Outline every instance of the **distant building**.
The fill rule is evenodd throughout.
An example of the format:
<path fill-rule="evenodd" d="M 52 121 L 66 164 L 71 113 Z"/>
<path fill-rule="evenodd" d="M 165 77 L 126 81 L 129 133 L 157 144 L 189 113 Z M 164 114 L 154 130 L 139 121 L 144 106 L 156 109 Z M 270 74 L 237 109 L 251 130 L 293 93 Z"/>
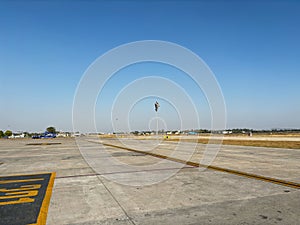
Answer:
<path fill-rule="evenodd" d="M 25 133 L 21 133 L 20 135 L 20 133 L 16 134 L 13 133 L 12 135 L 7 138 L 9 138 L 13 139 L 14 138 L 25 138 Z"/>
<path fill-rule="evenodd" d="M 234 133 L 230 130 L 226 130 L 221 132 L 224 134 L 230 134 Z"/>
<path fill-rule="evenodd" d="M 59 132 L 57 135 L 57 137 L 70 137 L 71 135 L 71 133 L 69 132 Z"/>

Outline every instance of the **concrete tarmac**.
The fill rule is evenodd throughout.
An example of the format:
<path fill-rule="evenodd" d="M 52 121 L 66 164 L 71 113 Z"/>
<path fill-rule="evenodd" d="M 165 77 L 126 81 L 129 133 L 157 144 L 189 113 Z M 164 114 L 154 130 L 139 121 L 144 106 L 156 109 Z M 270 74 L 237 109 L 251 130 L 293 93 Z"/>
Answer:
<path fill-rule="evenodd" d="M 300 194 L 299 190 L 267 182 L 210 170 L 201 171 L 197 168 L 174 162 L 170 162 L 147 155 L 130 152 L 123 149 L 115 148 L 101 145 L 99 140 L 79 139 L 80 151 L 75 139 L 64 139 L 42 140 L 21 139 L 17 140 L 0 140 L 0 176 L 19 174 L 28 174 L 48 172 L 57 172 L 47 218 L 47 224 L 80 224 L 84 225 L 105 224 L 300 224 Z M 296 182 L 300 182 L 300 150 L 260 148 L 233 146 L 223 146 L 213 162 L 214 165 L 265 175 Z M 185 158 L 190 154 L 190 143 L 185 143 L 176 150 L 176 143 L 171 142 L 139 141 L 129 140 L 122 145 L 128 145 L 137 149 Z M 196 150 L 192 152 L 191 160 L 199 162 L 205 149 L 205 145 L 197 145 Z M 27 145 L 32 143 L 61 143 L 53 145 Z M 119 141 L 106 139 L 105 142 L 119 144 Z"/>

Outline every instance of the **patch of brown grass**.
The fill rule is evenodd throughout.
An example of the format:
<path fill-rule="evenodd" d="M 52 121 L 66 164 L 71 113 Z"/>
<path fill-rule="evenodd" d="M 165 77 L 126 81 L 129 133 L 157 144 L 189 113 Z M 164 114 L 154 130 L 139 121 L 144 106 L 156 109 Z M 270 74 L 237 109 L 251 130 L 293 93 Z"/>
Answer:
<path fill-rule="evenodd" d="M 246 146 L 263 147 L 282 148 L 296 149 L 300 149 L 300 141 L 277 141 L 257 140 L 223 140 L 222 143 L 224 145 L 233 145 Z M 177 139 L 173 138 L 175 139 L 165 139 L 165 141 L 178 141 L 197 142 L 203 144 L 207 144 L 209 143 L 209 139 L 181 139 L 181 141 L 178 137 Z M 212 140 L 211 143 L 213 142 Z"/>

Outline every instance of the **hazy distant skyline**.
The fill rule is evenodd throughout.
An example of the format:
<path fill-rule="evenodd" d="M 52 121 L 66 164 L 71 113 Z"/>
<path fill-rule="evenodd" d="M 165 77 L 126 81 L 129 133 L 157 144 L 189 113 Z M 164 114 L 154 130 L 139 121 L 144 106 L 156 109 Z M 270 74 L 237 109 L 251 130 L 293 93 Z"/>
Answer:
<path fill-rule="evenodd" d="M 214 73 L 223 92 L 227 110 L 227 128 L 238 128 L 268 129 L 277 128 L 300 128 L 300 64 L 300 13 L 300 3 L 296 1 L 157 1 L 152 2 L 124 1 L 0 1 L 0 130 L 27 131 L 42 131 L 49 126 L 54 126 L 59 130 L 72 131 L 72 104 L 77 85 L 90 64 L 100 56 L 111 49 L 126 43 L 143 40 L 162 40 L 176 43 L 189 49 L 201 57 Z M 95 109 L 97 126 L 98 131 L 112 131 L 111 116 L 110 108 L 116 95 L 129 83 L 144 76 L 160 76 L 173 81 L 182 86 L 193 100 L 200 115 L 200 128 L 209 129 L 209 108 L 203 93 L 193 85 L 192 81 L 188 79 L 176 69 L 163 65 L 145 63 L 126 68 L 120 71 L 108 82 L 107 86 L 99 96 Z M 133 108 L 129 121 L 133 125 L 132 129 L 148 129 L 151 118 L 156 115 L 153 110 L 154 97 L 143 100 Z M 172 105 L 162 100 L 161 114 L 170 129 L 177 129 L 180 125 L 177 120 L 178 116 Z M 118 121 L 118 117 L 113 117 L 114 122 Z"/>

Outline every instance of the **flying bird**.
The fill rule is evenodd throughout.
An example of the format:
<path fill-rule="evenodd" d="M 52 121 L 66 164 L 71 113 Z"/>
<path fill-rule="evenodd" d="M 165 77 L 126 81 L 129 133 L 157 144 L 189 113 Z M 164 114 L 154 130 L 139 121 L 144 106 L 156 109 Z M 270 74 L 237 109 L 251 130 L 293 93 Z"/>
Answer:
<path fill-rule="evenodd" d="M 154 105 L 155 107 L 155 111 L 157 112 L 159 107 L 160 107 L 159 103 L 156 101 Z"/>

